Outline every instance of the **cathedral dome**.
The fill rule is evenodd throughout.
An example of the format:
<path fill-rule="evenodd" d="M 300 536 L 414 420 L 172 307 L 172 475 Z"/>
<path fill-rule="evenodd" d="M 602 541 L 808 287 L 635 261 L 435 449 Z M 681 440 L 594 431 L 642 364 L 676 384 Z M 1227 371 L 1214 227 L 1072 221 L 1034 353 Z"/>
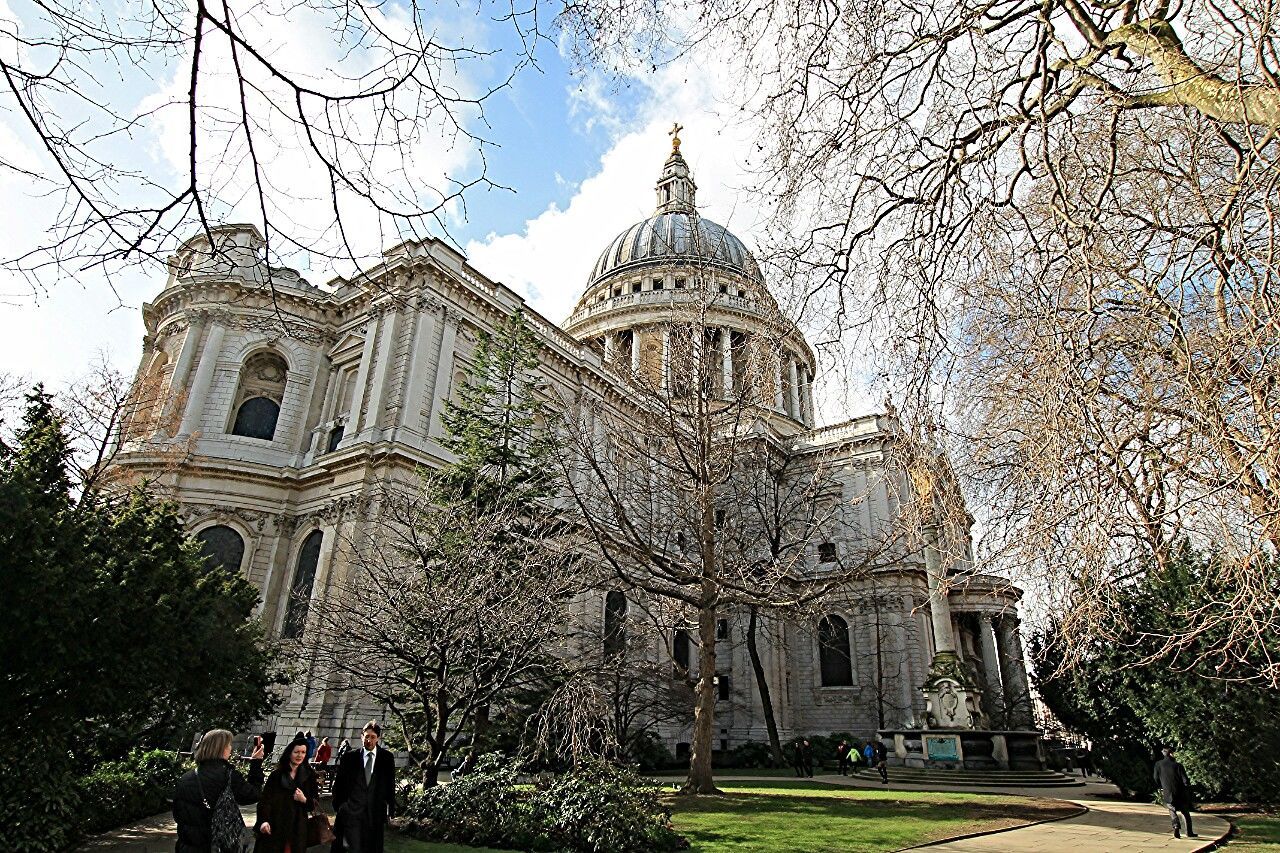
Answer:
<path fill-rule="evenodd" d="M 686 263 L 712 266 L 760 282 L 761 276 L 757 264 L 742 241 L 723 226 L 684 208 L 660 211 L 626 229 L 610 242 L 593 267 L 589 282 L 592 286 L 615 273 L 645 266 Z"/>

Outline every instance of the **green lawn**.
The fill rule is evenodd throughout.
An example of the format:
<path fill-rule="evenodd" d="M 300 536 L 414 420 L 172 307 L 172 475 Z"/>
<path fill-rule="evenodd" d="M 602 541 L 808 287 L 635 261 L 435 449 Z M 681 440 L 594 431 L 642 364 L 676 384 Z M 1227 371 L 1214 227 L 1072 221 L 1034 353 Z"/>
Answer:
<path fill-rule="evenodd" d="M 1228 815 L 1237 828 L 1237 833 L 1229 842 L 1226 849 L 1233 852 L 1248 853 L 1280 853 L 1280 814 L 1254 814 L 1234 814 Z"/>
<path fill-rule="evenodd" d="M 675 828 L 689 839 L 694 853 L 746 853 L 750 851 L 793 851 L 797 853 L 818 853 L 822 851 L 849 851 L 856 853 L 891 850 L 951 836 L 1072 814 L 1076 808 L 1058 801 L 963 793 L 906 792 L 838 787 L 800 780 L 761 779 L 723 783 L 723 796 L 684 797 L 672 795 L 667 798 Z M 398 838 L 387 848 L 392 853 L 475 853 L 475 848 L 430 844 Z"/>

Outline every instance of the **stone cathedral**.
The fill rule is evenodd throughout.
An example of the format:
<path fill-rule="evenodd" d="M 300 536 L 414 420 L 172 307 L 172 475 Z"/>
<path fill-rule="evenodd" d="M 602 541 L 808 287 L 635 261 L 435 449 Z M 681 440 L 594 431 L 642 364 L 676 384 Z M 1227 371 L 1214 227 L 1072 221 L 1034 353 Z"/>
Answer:
<path fill-rule="evenodd" d="M 572 314 L 559 326 L 528 308 L 518 294 L 485 276 L 450 246 L 433 239 L 401 242 L 357 278 L 312 285 L 293 270 L 266 265 L 261 234 L 253 226 L 227 225 L 186 241 L 172 256 L 164 288 L 143 309 L 144 349 L 136 380 L 156 390 L 141 423 L 145 441 L 126 440 L 115 464 L 158 478 L 172 489 L 206 555 L 249 578 L 261 591 L 261 618 L 273 636 L 299 638 L 311 602 L 323 597 L 344 568 L 339 544 L 357 523 L 373 484 L 408 479 L 418 467 L 438 467 L 450 458 L 442 444 L 441 407 L 462 380 L 478 336 L 520 307 L 540 339 L 543 382 L 566 395 L 618 396 L 619 384 L 659 342 L 653 329 L 661 312 L 683 297 L 694 262 L 714 290 L 711 314 L 725 385 L 739 381 L 733 353 L 754 335 L 776 304 L 748 247 L 727 229 L 695 214 L 696 185 L 676 140 L 658 178 L 656 210 L 602 248 Z M 897 762 L 920 765 L 951 757 L 922 746 L 921 730 L 961 728 L 1025 732 L 1032 747 L 962 745 L 975 755 L 967 766 L 1036 767 L 1027 677 L 1018 630 L 1019 591 L 1004 580 L 961 566 L 942 588 L 931 576 L 928 549 L 851 586 L 816 624 L 782 624 L 760 641 L 781 738 L 842 731 L 884 738 Z M 784 340 L 770 392 L 761 402 L 760 426 L 789 453 L 834 456 L 841 488 L 861 496 L 862 524 L 832 531 L 807 557 L 815 563 L 835 561 L 860 530 L 892 518 L 903 474 L 889 460 L 896 433 L 892 414 L 872 413 L 830 426 L 816 423 L 812 389 L 818 365 L 803 335 L 793 329 Z M 766 739 L 766 728 L 740 621 L 730 612 L 719 626 L 718 749 Z M 313 675 L 299 679 L 271 724 L 285 735 L 303 727 L 330 736 L 356 736 L 369 711 Z M 579 616 L 605 636 L 610 611 L 626 605 L 617 592 L 602 590 L 579 603 Z M 659 730 L 673 755 L 688 750 L 689 730 L 669 723 Z M 689 657 L 687 636 L 663 647 Z"/>

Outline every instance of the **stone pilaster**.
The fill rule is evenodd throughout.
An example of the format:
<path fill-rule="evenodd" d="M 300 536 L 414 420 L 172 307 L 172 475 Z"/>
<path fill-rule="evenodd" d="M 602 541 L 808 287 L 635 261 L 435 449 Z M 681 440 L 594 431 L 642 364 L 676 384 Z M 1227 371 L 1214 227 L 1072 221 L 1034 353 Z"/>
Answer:
<path fill-rule="evenodd" d="M 219 358 L 225 333 L 225 326 L 220 323 L 213 323 L 210 327 L 190 388 L 186 406 L 178 434 L 182 436 L 188 436 L 199 429 L 204 412 L 205 405 Z"/>
<path fill-rule="evenodd" d="M 1010 729 L 1030 729 L 1033 723 L 1029 685 L 1019 632 L 1019 623 L 1016 617 L 1005 616 L 996 623 L 996 638 L 1004 690 L 1004 703 Z"/>

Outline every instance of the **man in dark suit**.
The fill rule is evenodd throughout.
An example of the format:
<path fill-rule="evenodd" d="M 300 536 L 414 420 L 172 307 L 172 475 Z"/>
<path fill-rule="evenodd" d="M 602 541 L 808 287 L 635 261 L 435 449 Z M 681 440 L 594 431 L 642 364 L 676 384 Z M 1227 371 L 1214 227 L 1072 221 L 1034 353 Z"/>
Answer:
<path fill-rule="evenodd" d="M 340 760 L 334 785 L 332 802 L 336 817 L 332 853 L 383 853 L 386 822 L 395 815 L 395 779 L 394 754 L 379 746 L 381 726 L 372 720 L 363 728 L 363 749 L 348 751 Z"/>
<path fill-rule="evenodd" d="M 1173 750 L 1166 746 L 1163 750 L 1163 758 L 1154 764 L 1153 779 L 1160 789 L 1162 801 L 1170 811 L 1174 838 L 1180 838 L 1179 812 L 1185 819 L 1188 838 L 1195 838 L 1190 810 L 1192 805 L 1189 779 L 1183 766 L 1174 758 Z"/>

